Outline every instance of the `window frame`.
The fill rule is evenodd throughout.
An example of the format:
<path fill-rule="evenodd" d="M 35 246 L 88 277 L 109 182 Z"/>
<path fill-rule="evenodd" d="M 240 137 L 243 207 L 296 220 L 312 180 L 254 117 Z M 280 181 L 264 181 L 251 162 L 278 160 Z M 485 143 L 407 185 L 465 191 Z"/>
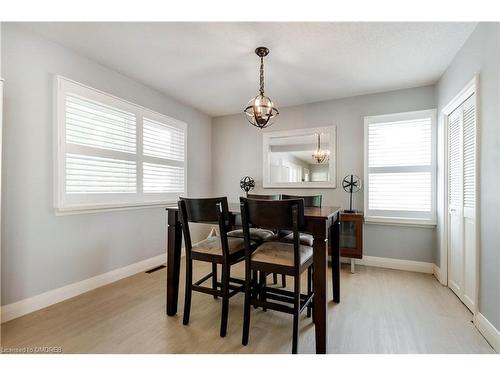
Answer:
<path fill-rule="evenodd" d="M 56 74 L 54 78 L 55 113 L 54 130 L 55 139 L 54 156 L 54 202 L 55 210 L 58 215 L 128 209 L 162 206 L 175 203 L 178 196 L 187 194 L 188 163 L 188 127 L 186 123 L 121 98 Z M 81 193 L 80 199 L 70 198 L 66 191 L 66 171 L 65 160 L 68 149 L 66 139 L 66 121 L 65 117 L 66 109 L 65 98 L 67 92 L 82 96 L 100 103 L 133 113 L 136 118 L 136 153 L 132 154 L 104 149 L 94 148 L 95 156 L 111 157 L 118 154 L 124 157 L 119 160 L 130 160 L 136 162 L 136 193 L 112 193 L 85 195 Z M 143 121 L 144 117 L 182 130 L 184 135 L 184 161 L 175 163 L 172 160 L 143 155 Z M 182 192 L 168 193 L 143 193 L 143 177 L 142 166 L 143 162 L 167 165 L 181 165 L 184 169 L 184 184 Z M 72 144 L 70 148 L 77 149 L 81 146 Z M 107 203 L 104 198 L 110 198 Z"/>
<path fill-rule="evenodd" d="M 365 222 L 375 224 L 400 225 L 411 226 L 436 227 L 437 187 L 437 136 L 436 117 L 437 113 L 436 109 L 424 110 L 396 113 L 364 117 L 364 188 Z M 370 169 L 368 166 L 369 154 L 368 143 L 368 128 L 370 124 L 414 120 L 422 119 L 423 118 L 431 118 L 431 164 L 429 168 L 420 166 L 405 166 L 383 167 L 375 167 L 382 173 L 392 171 L 396 173 L 426 171 L 430 170 L 431 174 L 431 210 L 430 214 L 421 213 L 414 211 L 369 210 L 369 179 Z"/>

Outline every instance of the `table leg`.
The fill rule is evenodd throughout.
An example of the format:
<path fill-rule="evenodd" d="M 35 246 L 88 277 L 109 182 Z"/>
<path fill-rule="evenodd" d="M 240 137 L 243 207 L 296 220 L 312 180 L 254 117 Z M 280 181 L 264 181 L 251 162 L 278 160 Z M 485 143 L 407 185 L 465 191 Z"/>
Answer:
<path fill-rule="evenodd" d="M 178 213 L 175 209 L 171 211 L 168 211 L 168 227 L 167 231 L 168 235 L 167 246 L 167 284 L 166 311 L 167 315 L 171 316 L 176 315 L 177 311 L 179 286 L 180 265 L 182 234 L 181 225 L 178 219 Z"/>
<path fill-rule="evenodd" d="M 325 354 L 327 350 L 327 334 L 328 330 L 327 303 L 327 260 L 328 256 L 327 247 L 327 228 L 324 221 L 315 225 L 313 234 L 314 238 L 313 262 L 314 266 L 313 278 L 314 292 L 314 316 L 315 328 L 316 350 L 316 354 Z"/>
<path fill-rule="evenodd" d="M 331 250 L 332 264 L 332 279 L 333 301 L 339 304 L 340 300 L 340 246 L 339 242 L 340 230 L 340 222 L 338 217 L 329 228 L 329 232 Z"/>

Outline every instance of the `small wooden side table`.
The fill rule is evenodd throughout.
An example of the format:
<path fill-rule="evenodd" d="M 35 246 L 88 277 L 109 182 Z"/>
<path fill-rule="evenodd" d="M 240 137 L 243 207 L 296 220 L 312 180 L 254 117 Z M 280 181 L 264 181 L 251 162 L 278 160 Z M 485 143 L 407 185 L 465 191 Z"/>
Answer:
<path fill-rule="evenodd" d="M 340 218 L 340 250 L 341 256 L 351 258 L 351 272 L 355 273 L 355 259 L 362 259 L 363 255 L 363 230 L 364 216 L 363 212 L 346 212 L 342 211 Z"/>

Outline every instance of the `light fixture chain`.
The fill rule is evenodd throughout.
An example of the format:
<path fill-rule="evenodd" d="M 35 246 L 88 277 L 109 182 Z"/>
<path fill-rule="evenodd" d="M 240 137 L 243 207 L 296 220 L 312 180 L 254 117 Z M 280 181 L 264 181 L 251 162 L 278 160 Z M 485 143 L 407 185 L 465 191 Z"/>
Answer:
<path fill-rule="evenodd" d="M 264 95 L 264 70 L 263 57 L 261 56 L 260 74 L 260 94 Z"/>

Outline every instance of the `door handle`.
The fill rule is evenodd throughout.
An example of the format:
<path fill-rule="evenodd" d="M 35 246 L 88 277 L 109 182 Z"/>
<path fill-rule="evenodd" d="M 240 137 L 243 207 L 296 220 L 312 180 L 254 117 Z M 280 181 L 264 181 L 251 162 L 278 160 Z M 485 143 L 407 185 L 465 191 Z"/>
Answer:
<path fill-rule="evenodd" d="M 456 209 L 452 208 L 451 207 L 450 212 L 456 212 Z"/>

